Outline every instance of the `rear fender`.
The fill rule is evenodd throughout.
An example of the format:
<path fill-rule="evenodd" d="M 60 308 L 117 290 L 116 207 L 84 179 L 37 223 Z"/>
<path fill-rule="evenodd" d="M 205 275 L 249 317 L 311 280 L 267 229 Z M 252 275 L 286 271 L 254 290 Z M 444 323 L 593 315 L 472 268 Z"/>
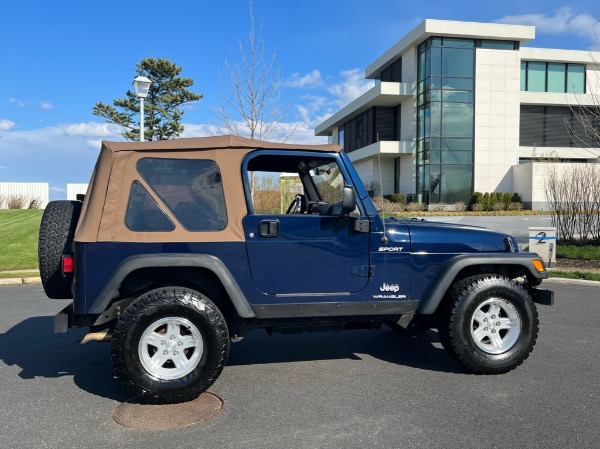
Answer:
<path fill-rule="evenodd" d="M 129 274 L 137 270 L 147 268 L 174 267 L 183 267 L 204 268 L 213 272 L 221 282 L 230 299 L 238 315 L 243 318 L 255 318 L 254 312 L 234 277 L 224 263 L 215 256 L 199 254 L 165 254 L 152 254 L 133 256 L 126 259 L 116 268 L 89 310 L 89 314 L 101 314 L 108 308 L 116 292 L 123 281 Z"/>

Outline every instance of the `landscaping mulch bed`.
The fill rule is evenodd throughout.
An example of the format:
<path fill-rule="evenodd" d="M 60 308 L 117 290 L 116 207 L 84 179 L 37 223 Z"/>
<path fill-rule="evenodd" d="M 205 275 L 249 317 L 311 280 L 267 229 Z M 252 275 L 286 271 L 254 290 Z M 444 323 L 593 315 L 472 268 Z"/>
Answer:
<path fill-rule="evenodd" d="M 561 258 L 557 258 L 557 268 L 570 269 L 583 269 L 600 270 L 600 260 L 573 259 Z"/>

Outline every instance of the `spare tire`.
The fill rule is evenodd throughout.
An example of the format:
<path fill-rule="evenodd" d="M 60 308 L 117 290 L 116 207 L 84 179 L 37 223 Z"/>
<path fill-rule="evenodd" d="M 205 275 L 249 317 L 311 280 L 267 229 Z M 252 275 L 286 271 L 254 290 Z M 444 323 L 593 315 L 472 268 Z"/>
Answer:
<path fill-rule="evenodd" d="M 43 287 L 47 296 L 53 299 L 65 299 L 72 298 L 71 284 L 73 278 L 72 274 L 63 275 L 62 268 L 62 255 L 71 253 L 71 246 L 80 214 L 82 203 L 78 201 L 51 201 L 47 206 L 43 215 L 40 227 L 38 246 L 38 256 L 40 273 Z"/>

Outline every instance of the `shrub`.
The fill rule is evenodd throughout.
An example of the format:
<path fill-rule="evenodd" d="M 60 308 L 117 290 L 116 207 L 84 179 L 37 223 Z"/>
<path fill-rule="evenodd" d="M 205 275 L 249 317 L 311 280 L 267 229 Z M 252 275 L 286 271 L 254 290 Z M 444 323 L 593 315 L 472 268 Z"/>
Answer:
<path fill-rule="evenodd" d="M 446 210 L 446 206 L 443 204 L 431 204 L 428 206 L 428 210 L 432 212 L 439 212 L 444 211 Z"/>
<path fill-rule="evenodd" d="M 474 192 L 471 197 L 470 201 L 469 202 L 469 206 L 471 206 L 475 204 L 482 204 L 483 202 L 483 194 L 480 192 Z"/>
<path fill-rule="evenodd" d="M 507 209 L 507 210 L 512 211 L 519 211 L 523 210 L 523 204 L 520 202 L 515 202 L 511 201 L 508 206 Z"/>
<path fill-rule="evenodd" d="M 6 201 L 6 205 L 7 209 L 23 209 L 29 204 L 28 199 L 25 195 L 13 195 L 8 197 Z"/>
<path fill-rule="evenodd" d="M 500 202 L 494 202 L 491 206 L 491 210 L 494 211 L 501 211 L 505 210 L 505 206 L 504 203 Z"/>
<path fill-rule="evenodd" d="M 393 203 L 398 203 L 403 205 L 407 204 L 407 195 L 402 193 L 393 193 L 395 194 L 384 195 L 384 198 L 389 201 Z"/>
<path fill-rule="evenodd" d="M 516 193 L 513 193 L 511 198 L 511 202 L 516 203 L 520 203 L 522 202 L 519 194 L 515 192 Z"/>
<path fill-rule="evenodd" d="M 452 206 L 452 210 L 456 212 L 462 212 L 467 210 L 467 206 L 464 202 L 460 201 L 462 202 L 457 202 Z"/>
<path fill-rule="evenodd" d="M 483 194 L 482 202 L 483 208 L 482 210 L 490 210 L 491 201 L 490 200 L 490 194 L 487 192 Z"/>
<path fill-rule="evenodd" d="M 428 208 L 427 207 L 426 205 L 422 203 L 411 202 L 407 204 L 406 209 L 406 210 L 410 212 L 424 211 Z"/>

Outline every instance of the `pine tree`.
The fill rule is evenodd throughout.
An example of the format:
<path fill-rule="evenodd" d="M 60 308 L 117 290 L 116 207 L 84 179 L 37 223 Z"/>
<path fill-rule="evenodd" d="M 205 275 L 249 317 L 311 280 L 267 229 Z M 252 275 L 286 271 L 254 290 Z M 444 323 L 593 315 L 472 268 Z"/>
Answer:
<path fill-rule="evenodd" d="M 184 112 L 181 108 L 184 104 L 200 100 L 203 96 L 187 89 L 193 85 L 193 79 L 179 77 L 182 68 L 164 58 L 146 58 L 136 65 L 136 75 L 148 77 L 152 82 L 144 106 L 145 140 L 163 140 L 177 138 L 184 130 L 181 119 Z M 105 118 L 107 122 L 121 126 L 123 130 L 122 135 L 128 140 L 139 140 L 139 113 L 140 109 L 139 100 L 131 89 L 126 91 L 126 97 L 113 100 L 113 106 L 100 102 L 96 103 L 93 108 L 92 114 Z"/>

